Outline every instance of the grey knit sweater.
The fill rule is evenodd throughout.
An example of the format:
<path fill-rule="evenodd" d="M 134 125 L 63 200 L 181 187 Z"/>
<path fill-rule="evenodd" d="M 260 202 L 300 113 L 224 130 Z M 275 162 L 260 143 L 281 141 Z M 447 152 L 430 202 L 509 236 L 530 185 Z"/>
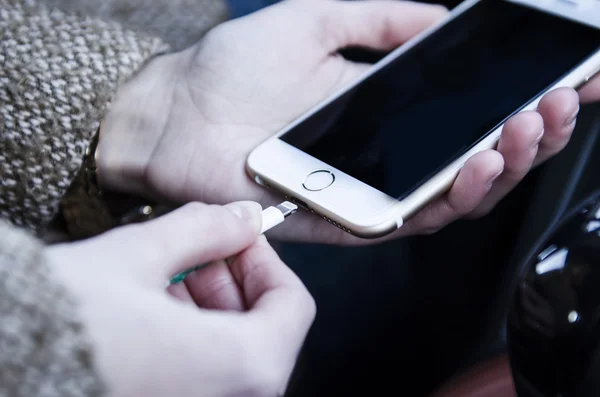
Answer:
<path fill-rule="evenodd" d="M 85 329 L 78 319 L 75 303 L 54 279 L 43 257 L 43 244 L 33 236 L 41 233 L 57 211 L 60 199 L 81 165 L 84 153 L 117 87 L 158 51 L 180 49 L 199 39 L 207 30 L 226 16 L 226 8 L 220 0 L 0 0 L 0 396 L 97 396 L 106 392 L 93 367 L 93 350 L 86 340 Z"/>

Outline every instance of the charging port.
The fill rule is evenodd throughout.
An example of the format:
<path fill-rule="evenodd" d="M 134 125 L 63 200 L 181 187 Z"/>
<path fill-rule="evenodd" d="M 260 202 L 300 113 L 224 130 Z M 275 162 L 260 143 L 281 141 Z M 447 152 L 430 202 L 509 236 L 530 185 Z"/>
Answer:
<path fill-rule="evenodd" d="M 291 197 L 290 199 L 293 203 L 306 210 L 309 210 L 309 207 L 307 203 L 295 197 Z"/>

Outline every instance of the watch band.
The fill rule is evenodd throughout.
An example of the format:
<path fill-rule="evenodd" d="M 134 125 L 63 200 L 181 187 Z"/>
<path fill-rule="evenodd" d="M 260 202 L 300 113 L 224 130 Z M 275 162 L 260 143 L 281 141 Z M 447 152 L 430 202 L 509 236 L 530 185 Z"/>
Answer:
<path fill-rule="evenodd" d="M 104 191 L 99 188 L 97 179 L 96 152 L 100 137 L 101 125 L 93 138 L 85 154 L 82 166 L 61 200 L 60 207 L 62 222 L 70 239 L 78 240 L 95 236 L 105 232 L 115 227 L 127 224 L 146 221 L 154 218 L 168 211 L 163 208 L 142 198 L 111 191 Z"/>

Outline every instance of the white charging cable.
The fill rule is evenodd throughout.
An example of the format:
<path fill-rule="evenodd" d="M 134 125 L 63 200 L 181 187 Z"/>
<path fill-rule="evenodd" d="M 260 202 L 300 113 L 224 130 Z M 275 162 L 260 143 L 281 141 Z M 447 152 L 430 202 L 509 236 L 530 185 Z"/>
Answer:
<path fill-rule="evenodd" d="M 280 224 L 283 223 L 286 218 L 297 212 L 298 208 L 295 204 L 286 201 L 276 206 L 272 206 L 267 208 L 262 211 L 262 225 L 260 234 L 263 234 Z M 166 282 L 165 287 L 182 282 L 187 275 L 192 272 L 207 266 L 209 264 L 202 264 L 179 274 L 171 278 L 171 280 Z"/>
<path fill-rule="evenodd" d="M 262 226 L 260 234 L 264 234 L 265 233 L 274 227 L 284 222 L 286 218 L 294 214 L 298 209 L 298 207 L 290 202 L 286 201 L 276 206 L 268 207 L 262 211 Z"/>

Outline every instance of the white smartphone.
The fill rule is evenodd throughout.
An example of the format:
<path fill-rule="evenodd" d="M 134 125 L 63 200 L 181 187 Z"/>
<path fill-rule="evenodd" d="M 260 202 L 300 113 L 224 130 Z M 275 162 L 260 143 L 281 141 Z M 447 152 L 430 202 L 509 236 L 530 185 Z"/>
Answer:
<path fill-rule="evenodd" d="M 310 211 L 351 234 L 365 238 L 377 238 L 392 232 L 431 201 L 448 190 L 465 162 L 476 153 L 496 146 L 504 123 L 517 112 L 535 109 L 542 96 L 552 89 L 564 86 L 578 88 L 600 71 L 600 0 L 469 0 L 456 7 L 445 20 L 404 44 L 378 62 L 361 77 L 310 110 L 254 150 L 247 159 L 247 170 L 257 183 L 276 190 Z"/>

